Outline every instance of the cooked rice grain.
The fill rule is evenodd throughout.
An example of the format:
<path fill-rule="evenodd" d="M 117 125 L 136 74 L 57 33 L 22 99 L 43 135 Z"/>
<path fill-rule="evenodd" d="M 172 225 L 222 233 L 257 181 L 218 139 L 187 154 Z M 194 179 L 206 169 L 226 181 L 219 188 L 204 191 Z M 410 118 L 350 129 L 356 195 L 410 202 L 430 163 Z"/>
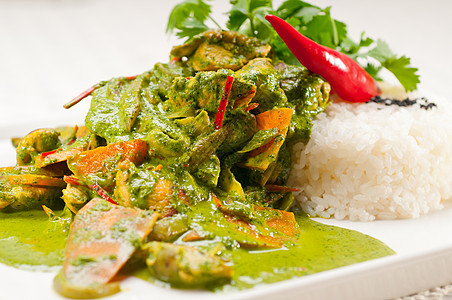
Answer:
<path fill-rule="evenodd" d="M 452 198 L 452 105 L 448 101 L 435 99 L 437 106 L 427 110 L 414 106 L 408 107 L 390 106 L 374 103 L 359 104 L 341 103 L 333 104 L 314 121 L 311 139 L 306 145 L 299 143 L 293 149 L 293 164 L 288 185 L 302 189 L 295 194 L 297 202 L 307 213 L 327 218 L 333 217 L 339 219 L 348 218 L 352 220 L 369 221 L 376 219 L 414 218 L 433 210 L 442 209 L 442 200 Z"/>

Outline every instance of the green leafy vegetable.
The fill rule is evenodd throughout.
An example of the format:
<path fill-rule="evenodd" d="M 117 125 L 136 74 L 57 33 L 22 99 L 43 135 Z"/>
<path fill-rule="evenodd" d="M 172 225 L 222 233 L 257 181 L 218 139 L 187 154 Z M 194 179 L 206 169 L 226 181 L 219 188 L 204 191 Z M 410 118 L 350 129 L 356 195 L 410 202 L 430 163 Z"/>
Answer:
<path fill-rule="evenodd" d="M 270 44 L 278 58 L 292 64 L 300 64 L 297 60 L 265 19 L 265 15 L 273 14 L 284 19 L 293 26 L 301 33 L 318 43 L 337 50 L 348 55 L 359 63 L 376 80 L 381 81 L 381 71 L 385 69 L 393 74 L 407 91 L 415 90 L 419 81 L 418 69 L 411 66 L 410 58 L 403 56 L 398 56 L 390 50 L 389 46 L 382 40 L 375 40 L 365 36 L 364 31 L 358 42 L 353 41 L 348 35 L 346 24 L 331 17 L 331 7 L 322 8 L 300 0 L 285 0 L 275 11 L 271 0 L 230 0 L 231 8 L 226 14 L 228 18 L 226 25 L 226 29 L 240 32 L 247 35 L 256 37 Z M 211 16 L 211 6 L 202 0 L 185 0 L 174 7 L 169 18 L 167 32 L 174 33 L 179 37 L 188 39 L 210 28 L 205 21 L 210 20 L 216 27 L 222 28 Z"/>
<path fill-rule="evenodd" d="M 211 10 L 211 6 L 202 0 L 185 0 L 175 6 L 170 14 L 166 31 L 169 33 L 174 33 L 175 29 L 179 31 L 175 34 L 181 38 L 192 37 L 209 29 L 209 28 L 205 23 L 207 19 L 212 20 L 221 30 L 221 28 L 210 16 Z"/>

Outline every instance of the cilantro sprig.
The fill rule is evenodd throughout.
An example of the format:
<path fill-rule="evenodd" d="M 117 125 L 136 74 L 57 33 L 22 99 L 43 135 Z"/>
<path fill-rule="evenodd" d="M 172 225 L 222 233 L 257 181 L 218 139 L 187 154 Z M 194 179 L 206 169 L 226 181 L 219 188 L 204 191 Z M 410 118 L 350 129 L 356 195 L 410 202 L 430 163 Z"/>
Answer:
<path fill-rule="evenodd" d="M 273 14 L 285 20 L 297 29 L 301 33 L 318 43 L 334 49 L 348 55 L 360 64 L 374 78 L 378 81 L 382 81 L 381 74 L 384 69 L 393 74 L 407 91 L 415 90 L 419 81 L 418 69 L 412 66 L 409 58 L 403 55 L 399 56 L 393 52 L 385 42 L 379 39 L 375 40 L 362 33 L 359 41 L 353 41 L 348 34 L 346 24 L 333 18 L 331 14 L 331 7 L 322 8 L 300 0 L 286 0 L 274 10 L 271 0 L 230 0 L 231 8 L 226 14 L 228 18 L 225 28 L 258 38 L 268 43 L 272 46 L 277 57 L 291 64 L 300 64 L 271 26 L 265 19 L 265 15 Z M 175 6 L 170 15 L 167 28 L 167 32 L 182 38 L 188 39 L 213 27 L 222 28 L 211 16 L 211 6 L 207 0 L 185 0 Z"/>

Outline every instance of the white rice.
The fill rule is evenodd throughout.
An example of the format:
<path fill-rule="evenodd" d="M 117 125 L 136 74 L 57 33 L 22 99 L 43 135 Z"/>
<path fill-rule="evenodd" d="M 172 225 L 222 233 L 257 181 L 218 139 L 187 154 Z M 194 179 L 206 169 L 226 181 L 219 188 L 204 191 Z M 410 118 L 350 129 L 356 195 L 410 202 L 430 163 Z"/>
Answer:
<path fill-rule="evenodd" d="M 289 179 L 288 185 L 300 188 L 301 192 L 296 193 L 296 201 L 309 215 L 321 217 L 365 221 L 377 219 L 415 218 L 430 211 L 441 209 L 443 201 L 452 197 L 452 104 L 441 98 L 430 99 L 438 106 L 428 110 L 422 109 L 417 105 L 409 107 L 389 106 L 373 103 L 360 104 L 340 103 L 330 105 L 325 112 L 318 115 L 313 125 L 311 139 L 307 144 L 299 143 L 293 148 L 293 165 Z"/>

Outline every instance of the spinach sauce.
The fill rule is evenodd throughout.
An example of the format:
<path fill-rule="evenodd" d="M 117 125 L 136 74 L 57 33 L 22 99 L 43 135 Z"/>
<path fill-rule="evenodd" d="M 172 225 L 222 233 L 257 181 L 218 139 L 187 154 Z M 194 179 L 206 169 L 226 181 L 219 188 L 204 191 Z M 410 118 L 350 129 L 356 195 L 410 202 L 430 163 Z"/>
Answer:
<path fill-rule="evenodd" d="M 371 237 L 352 230 L 322 224 L 311 219 L 303 214 L 297 214 L 296 219 L 301 229 L 297 245 L 275 249 L 256 250 L 237 247 L 229 250 L 224 250 L 224 256 L 231 260 L 234 266 L 234 276 L 229 283 L 211 288 L 211 290 L 221 292 L 245 289 L 262 284 L 271 283 L 315 273 L 393 254 L 391 249 L 383 243 Z M 64 247 L 68 232 L 68 219 L 51 220 L 43 211 L 31 211 L 7 213 L 0 211 L 0 262 L 13 266 L 58 266 L 62 264 L 64 255 Z M 155 282 L 146 269 L 140 269 L 133 274 L 140 278 Z M 209 248 L 209 241 L 197 242 L 199 247 Z"/>

